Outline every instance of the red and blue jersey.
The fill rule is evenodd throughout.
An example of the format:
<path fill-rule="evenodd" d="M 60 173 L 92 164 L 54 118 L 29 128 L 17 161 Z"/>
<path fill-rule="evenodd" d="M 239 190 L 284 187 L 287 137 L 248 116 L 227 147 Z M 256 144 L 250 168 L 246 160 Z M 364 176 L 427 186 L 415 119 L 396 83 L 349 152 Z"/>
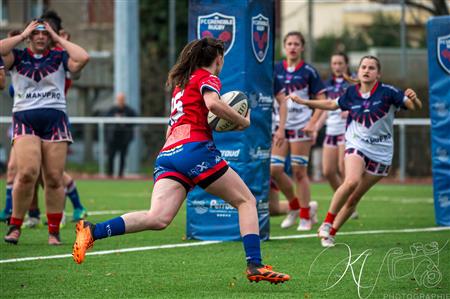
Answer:
<path fill-rule="evenodd" d="M 344 94 L 335 101 L 343 111 L 349 111 L 348 122 L 348 126 L 345 134 L 346 142 L 346 148 L 353 148 L 362 152 L 364 155 L 377 162 L 389 165 L 392 163 L 393 149 L 393 124 L 396 111 L 400 108 L 406 108 L 404 103 L 407 98 L 403 92 L 390 85 L 377 82 L 370 92 L 365 93 L 361 93 L 359 85 L 355 85 L 348 87 Z"/>
<path fill-rule="evenodd" d="M 207 121 L 207 116 L 209 111 L 203 99 L 203 92 L 207 90 L 215 92 L 220 96 L 221 84 L 220 79 L 206 70 L 201 68 L 194 71 L 184 89 L 177 87 L 174 89 L 171 103 L 171 113 L 169 121 L 169 134 L 163 149 L 163 151 L 178 145 L 193 142 L 212 140 L 212 131 Z"/>
<path fill-rule="evenodd" d="M 325 87 L 317 71 L 310 65 L 302 61 L 295 67 L 289 68 L 286 61 L 284 61 L 277 63 L 274 70 L 274 94 L 284 93 L 286 95 L 293 93 L 303 99 L 310 99 L 325 91 Z M 297 103 L 288 98 L 287 103 L 288 113 L 285 128 L 288 129 L 296 129 L 303 128 L 309 120 L 312 114 L 312 110 L 306 106 Z M 275 116 L 274 122 L 279 122 L 279 117 Z M 275 111 L 278 109 L 275 106 Z"/>

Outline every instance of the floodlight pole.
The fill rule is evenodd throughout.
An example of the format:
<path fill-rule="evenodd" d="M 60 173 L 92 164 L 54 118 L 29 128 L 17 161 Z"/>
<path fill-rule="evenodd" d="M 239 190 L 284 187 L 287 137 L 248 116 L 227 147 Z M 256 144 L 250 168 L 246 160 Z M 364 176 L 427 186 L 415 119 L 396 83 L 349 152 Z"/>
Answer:
<path fill-rule="evenodd" d="M 406 84 L 406 69 L 407 59 L 406 38 L 406 33 L 405 12 L 405 0 L 401 0 L 401 19 L 400 26 L 401 54 L 401 77 L 403 84 Z"/>
<path fill-rule="evenodd" d="M 313 26 L 313 16 L 314 12 L 313 7 L 313 0 L 308 0 L 308 39 L 306 43 L 306 51 L 307 59 L 311 64 L 314 60 L 314 47 Z"/>
<path fill-rule="evenodd" d="M 114 48 L 114 98 L 119 92 L 123 92 L 126 96 L 127 104 L 140 114 L 140 75 L 139 52 L 140 47 L 139 42 L 139 0 L 115 0 Z M 141 140 L 139 134 L 139 128 L 135 127 L 135 136 L 134 140 L 130 145 L 126 166 L 128 172 L 133 173 L 139 173 L 140 163 L 140 154 L 143 150 L 140 150 Z"/>

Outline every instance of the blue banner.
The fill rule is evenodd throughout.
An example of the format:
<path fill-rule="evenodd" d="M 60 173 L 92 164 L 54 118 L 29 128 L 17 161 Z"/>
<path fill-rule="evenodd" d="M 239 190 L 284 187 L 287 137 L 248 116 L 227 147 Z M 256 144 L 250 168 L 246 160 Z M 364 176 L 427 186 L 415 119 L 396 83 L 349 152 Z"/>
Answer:
<path fill-rule="evenodd" d="M 429 69 L 429 95 L 431 126 L 432 166 L 433 178 L 434 200 L 436 223 L 439 225 L 450 226 L 450 127 L 450 16 L 443 16 L 430 19 L 427 24 L 428 61 Z"/>
<path fill-rule="evenodd" d="M 220 76 L 223 85 L 222 94 L 234 90 L 243 91 L 248 97 L 251 110 L 251 127 L 242 132 L 214 133 L 214 139 L 223 156 L 234 170 L 241 176 L 256 198 L 258 211 L 261 239 L 269 239 L 269 218 L 268 199 L 270 168 L 271 125 L 273 57 L 274 53 L 274 2 L 270 0 L 230 0 L 226 1 L 210 0 L 191 0 L 189 8 L 189 40 L 210 36 L 221 39 L 225 42 L 225 64 Z M 221 199 L 213 196 L 196 187 L 188 196 L 187 205 L 187 235 L 188 239 L 211 240 L 240 240 L 240 236 L 237 210 Z"/>

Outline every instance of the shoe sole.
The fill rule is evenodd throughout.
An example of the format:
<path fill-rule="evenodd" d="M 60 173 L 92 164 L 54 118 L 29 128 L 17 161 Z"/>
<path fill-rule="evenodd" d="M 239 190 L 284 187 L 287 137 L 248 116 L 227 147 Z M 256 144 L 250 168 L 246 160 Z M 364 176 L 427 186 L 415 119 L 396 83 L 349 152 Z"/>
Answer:
<path fill-rule="evenodd" d="M 16 239 L 6 239 L 5 237 L 4 241 L 10 244 L 16 245 L 18 244 L 18 240 Z"/>
<path fill-rule="evenodd" d="M 271 283 L 272 284 L 284 283 L 284 282 L 289 280 L 289 278 L 269 278 L 262 275 L 253 275 L 251 276 L 247 276 L 247 278 L 250 282 L 254 282 L 258 283 L 260 281 L 267 281 Z"/>

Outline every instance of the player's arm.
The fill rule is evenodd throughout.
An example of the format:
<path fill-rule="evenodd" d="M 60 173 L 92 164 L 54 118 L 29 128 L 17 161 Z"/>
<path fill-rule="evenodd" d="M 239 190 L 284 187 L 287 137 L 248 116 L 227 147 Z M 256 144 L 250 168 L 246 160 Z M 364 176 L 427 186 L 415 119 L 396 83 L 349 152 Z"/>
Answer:
<path fill-rule="evenodd" d="M 0 68 L 0 90 L 3 90 L 5 88 L 6 82 L 5 76 L 5 72 L 3 68 Z"/>
<path fill-rule="evenodd" d="M 306 100 L 302 99 L 296 95 L 291 93 L 290 97 L 293 101 L 297 102 L 297 103 L 305 105 L 311 108 L 317 109 L 328 110 L 337 110 L 339 107 L 335 100 L 329 99 L 324 99 L 326 100 L 321 99 L 311 100 Z"/>
<path fill-rule="evenodd" d="M 314 112 L 308 124 L 307 125 L 316 127 L 318 122 L 322 115 L 324 111 L 319 108 L 315 108 Z M 326 100 L 325 92 L 324 94 L 323 92 L 318 94 L 317 93 L 315 101 L 320 100 Z M 312 108 L 311 106 L 310 108 Z"/>
<path fill-rule="evenodd" d="M 277 131 L 274 133 L 275 145 L 280 146 L 284 143 L 285 137 L 285 126 L 287 119 L 287 112 L 288 114 L 287 105 L 287 97 L 286 97 L 284 92 L 279 92 L 275 97 L 279 105 L 279 123 Z"/>
<path fill-rule="evenodd" d="M 36 21 L 32 21 L 24 30 L 21 34 L 6 38 L 0 41 L 0 55 L 1 55 L 6 69 L 10 68 L 14 62 L 14 56 L 12 51 L 15 47 L 26 39 L 37 26 L 39 23 Z"/>
<path fill-rule="evenodd" d="M 220 118 L 224 119 L 238 125 L 238 129 L 243 129 L 249 126 L 250 122 L 249 115 L 247 117 L 243 117 L 228 105 L 220 100 L 219 95 L 215 91 L 209 90 L 204 90 L 203 96 L 206 106 L 211 112 Z"/>
<path fill-rule="evenodd" d="M 422 103 L 418 97 L 417 96 L 414 90 L 410 89 L 408 89 L 405 91 L 405 95 L 408 99 L 407 98 L 404 102 L 405 107 L 409 110 L 415 110 L 416 108 L 416 107 L 420 109 L 422 108 Z"/>
<path fill-rule="evenodd" d="M 52 39 L 55 43 L 59 43 L 67 52 L 69 56 L 68 63 L 68 68 L 71 73 L 76 73 L 80 71 L 86 65 L 89 60 L 89 54 L 81 47 L 59 36 L 51 27 L 46 21 L 45 23 L 46 30 L 50 33 Z"/>

